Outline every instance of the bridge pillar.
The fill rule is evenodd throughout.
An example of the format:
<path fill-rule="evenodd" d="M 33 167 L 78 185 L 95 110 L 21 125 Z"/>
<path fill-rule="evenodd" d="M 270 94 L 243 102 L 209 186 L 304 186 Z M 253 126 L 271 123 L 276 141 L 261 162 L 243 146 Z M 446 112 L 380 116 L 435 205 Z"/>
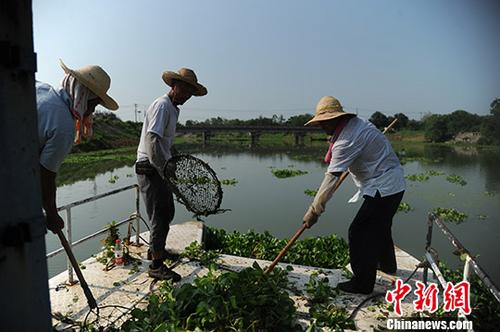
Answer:
<path fill-rule="evenodd" d="M 294 133 L 295 141 L 295 145 L 304 145 L 304 141 L 305 133 L 303 132 L 296 132 Z"/>
<path fill-rule="evenodd" d="M 255 132 L 251 131 L 253 132 L 249 132 L 249 134 L 251 138 L 251 146 L 253 146 L 257 144 L 260 136 L 262 134 L 259 132 Z"/>
<path fill-rule="evenodd" d="M 203 143 L 204 145 L 208 143 L 211 135 L 211 132 L 209 131 L 203 131 L 202 133 Z"/>

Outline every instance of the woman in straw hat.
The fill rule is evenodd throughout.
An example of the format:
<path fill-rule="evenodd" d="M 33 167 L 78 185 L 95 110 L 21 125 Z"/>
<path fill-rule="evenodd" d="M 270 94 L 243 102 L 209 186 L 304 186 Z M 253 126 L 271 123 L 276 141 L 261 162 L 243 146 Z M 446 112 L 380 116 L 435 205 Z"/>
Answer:
<path fill-rule="evenodd" d="M 349 228 L 350 262 L 354 277 L 349 281 L 338 284 L 338 288 L 346 292 L 367 294 L 373 292 L 377 268 L 387 273 L 395 274 L 397 270 L 394 248 L 391 232 L 392 219 L 396 212 L 405 190 L 405 184 L 403 170 L 398 159 L 386 137 L 371 123 L 358 117 L 354 114 L 344 112 L 340 103 L 335 97 L 325 96 L 318 102 L 315 116 L 304 125 L 319 125 L 331 138 L 325 161 L 329 165 L 323 181 L 303 220 L 309 229 L 324 211 L 326 203 L 331 197 L 341 174 L 348 170 L 359 190 L 348 202 L 357 202 L 361 196 L 364 201 Z"/>
<path fill-rule="evenodd" d="M 199 83 L 195 74 L 191 69 L 182 68 L 176 72 L 168 71 L 163 73 L 162 77 L 165 83 L 171 87 L 170 91 L 153 102 L 146 111 L 137 154 L 136 171 L 140 188 L 152 226 L 150 236 L 150 250 L 148 255 L 152 262 L 149 268 L 149 275 L 154 278 L 165 280 L 170 279 L 178 282 L 182 277 L 170 269 L 163 263 L 168 254 L 165 248 L 170 223 L 173 219 L 175 211 L 172 193 L 165 183 L 165 169 L 167 162 L 171 157 L 171 151 L 179 114 L 179 105 L 183 105 L 192 96 L 203 96 L 207 94 L 207 89 Z"/>
<path fill-rule="evenodd" d="M 99 103 L 110 110 L 118 110 L 118 104 L 107 93 L 110 86 L 110 77 L 101 67 L 93 65 L 76 70 L 69 69 L 61 60 L 61 65 L 66 74 L 62 81 L 62 88 L 56 89 L 45 83 L 36 81 L 36 91 L 38 122 L 38 133 L 40 149 L 41 184 L 43 205 L 46 215 L 48 229 L 55 233 L 64 227 L 64 222 L 57 212 L 56 201 L 56 186 L 55 181 L 57 173 L 65 157 L 70 151 L 74 143 L 79 144 L 82 136 L 88 138 L 92 135 L 92 114 Z"/>

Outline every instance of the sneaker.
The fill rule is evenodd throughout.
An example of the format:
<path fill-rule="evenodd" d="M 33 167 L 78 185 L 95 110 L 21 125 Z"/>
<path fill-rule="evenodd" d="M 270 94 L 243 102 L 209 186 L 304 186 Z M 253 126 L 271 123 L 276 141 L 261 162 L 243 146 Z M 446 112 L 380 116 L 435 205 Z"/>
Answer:
<path fill-rule="evenodd" d="M 367 289 L 369 288 L 359 286 L 355 281 L 351 280 L 348 280 L 350 281 L 339 283 L 337 286 L 337 288 L 345 292 L 351 293 L 362 294 L 368 294 L 372 293 L 373 289 Z"/>
<path fill-rule="evenodd" d="M 180 275 L 167 267 L 166 265 L 162 264 L 161 266 L 155 269 L 150 265 L 149 268 L 148 275 L 153 278 L 161 280 L 172 280 L 173 282 L 177 282 L 181 280 L 181 275 Z"/>

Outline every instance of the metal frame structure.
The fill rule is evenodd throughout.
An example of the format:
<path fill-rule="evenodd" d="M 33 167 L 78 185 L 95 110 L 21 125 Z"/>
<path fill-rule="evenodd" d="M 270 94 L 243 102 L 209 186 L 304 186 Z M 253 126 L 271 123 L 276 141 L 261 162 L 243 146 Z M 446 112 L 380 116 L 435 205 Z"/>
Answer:
<path fill-rule="evenodd" d="M 140 211 L 140 194 L 138 185 L 134 184 L 91 197 L 81 200 L 59 207 L 58 206 L 58 211 L 66 211 L 66 236 L 71 248 L 98 236 L 106 232 L 108 228 L 104 228 L 100 230 L 73 242 L 72 237 L 72 224 L 71 209 L 73 208 L 90 202 L 135 188 L 136 194 L 135 212 L 131 214 L 128 218 L 118 222 L 115 226 L 119 226 L 125 223 L 136 221 L 136 245 L 140 245 L 140 240 L 139 236 L 140 232 L 140 222 L 141 218 Z M 73 284 L 77 282 L 74 279 L 73 269 L 69 260 L 67 261 L 68 283 Z M 54 257 L 64 251 L 63 247 L 60 248 L 53 251 L 46 255 L 47 259 Z"/>
<path fill-rule="evenodd" d="M 486 272 L 482 269 L 473 256 L 469 252 L 446 226 L 443 221 L 438 218 L 435 214 L 430 213 L 428 219 L 428 229 L 426 239 L 425 256 L 426 260 L 429 264 L 424 266 L 423 281 L 427 285 L 429 266 L 442 287 L 445 288 L 447 283 L 438 267 L 437 258 L 434 257 L 435 251 L 431 246 L 432 240 L 433 225 L 436 224 L 446 237 L 461 255 L 465 255 L 465 260 L 463 274 L 463 281 L 470 281 L 471 271 L 475 273 L 495 298 L 496 300 L 500 302 L 500 293 L 498 289 Z M 460 312 L 459 316 L 465 318 L 464 312 Z"/>

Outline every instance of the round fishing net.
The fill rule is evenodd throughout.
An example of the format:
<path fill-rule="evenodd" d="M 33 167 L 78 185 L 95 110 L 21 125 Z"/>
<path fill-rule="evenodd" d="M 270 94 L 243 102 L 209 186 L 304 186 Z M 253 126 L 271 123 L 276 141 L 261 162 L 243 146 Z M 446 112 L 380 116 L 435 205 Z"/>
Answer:
<path fill-rule="evenodd" d="M 166 169 L 166 177 L 179 202 L 186 206 L 186 208 L 197 216 L 206 216 L 218 213 L 226 211 L 219 209 L 222 199 L 223 194 L 220 182 L 215 173 L 207 163 L 193 156 L 184 154 L 180 154 L 172 157 L 168 162 Z"/>

